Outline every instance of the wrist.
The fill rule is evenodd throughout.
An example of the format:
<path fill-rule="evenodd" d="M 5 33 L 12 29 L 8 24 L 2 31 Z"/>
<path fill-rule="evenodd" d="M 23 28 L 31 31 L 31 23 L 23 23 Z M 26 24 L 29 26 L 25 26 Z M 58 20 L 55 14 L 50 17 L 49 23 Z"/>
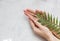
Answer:
<path fill-rule="evenodd" d="M 51 41 L 60 41 L 60 40 L 53 35 L 49 35 L 51 36 L 46 40 Z"/>

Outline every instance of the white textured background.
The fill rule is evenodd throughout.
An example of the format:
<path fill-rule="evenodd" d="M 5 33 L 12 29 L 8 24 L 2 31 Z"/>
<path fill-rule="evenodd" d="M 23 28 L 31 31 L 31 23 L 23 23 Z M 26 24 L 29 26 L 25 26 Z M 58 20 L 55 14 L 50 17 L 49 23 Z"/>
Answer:
<path fill-rule="evenodd" d="M 53 13 L 53 15 L 58 16 L 60 19 L 60 0 L 0 0 L 0 41 L 46 41 L 44 39 L 40 38 L 33 33 L 30 26 L 27 18 L 24 14 L 23 10 L 27 8 L 36 9 L 40 9 L 40 10 L 48 12 Z"/>

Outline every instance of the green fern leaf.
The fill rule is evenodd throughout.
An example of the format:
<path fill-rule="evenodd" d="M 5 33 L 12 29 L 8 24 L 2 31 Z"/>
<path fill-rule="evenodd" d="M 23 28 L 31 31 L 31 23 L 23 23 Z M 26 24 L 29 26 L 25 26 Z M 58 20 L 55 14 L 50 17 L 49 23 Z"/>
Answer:
<path fill-rule="evenodd" d="M 54 31 L 58 34 L 60 34 L 60 22 L 58 20 L 58 16 L 57 18 L 53 17 L 52 18 L 52 13 L 50 16 L 49 12 L 47 16 L 46 12 L 42 13 L 44 14 L 37 13 L 36 16 L 39 20 L 37 21 L 43 25 L 46 25 L 50 30 Z"/>

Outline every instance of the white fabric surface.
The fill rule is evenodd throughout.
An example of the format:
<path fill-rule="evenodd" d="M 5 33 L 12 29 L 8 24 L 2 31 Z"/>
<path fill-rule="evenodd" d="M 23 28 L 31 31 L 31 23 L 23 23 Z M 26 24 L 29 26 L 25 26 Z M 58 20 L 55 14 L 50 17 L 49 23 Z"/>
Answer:
<path fill-rule="evenodd" d="M 53 13 L 53 15 L 55 15 L 59 17 L 60 18 L 59 14 L 60 16 L 59 12 L 60 14 L 60 1 L 58 0 L 0 0 L 0 41 L 46 41 L 40 37 L 40 38 L 33 33 L 28 21 L 27 17 L 25 16 L 23 10 L 27 8 L 31 9 L 29 8 L 34 9 L 40 9 L 40 10 L 48 12 Z"/>

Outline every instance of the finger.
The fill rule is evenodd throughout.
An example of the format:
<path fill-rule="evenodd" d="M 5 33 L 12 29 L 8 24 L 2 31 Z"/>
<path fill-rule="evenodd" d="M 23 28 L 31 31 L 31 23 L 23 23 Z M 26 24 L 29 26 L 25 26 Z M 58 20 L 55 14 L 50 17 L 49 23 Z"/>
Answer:
<path fill-rule="evenodd" d="M 26 12 L 30 12 L 27 14 L 33 15 L 31 16 L 35 16 L 34 12 L 35 13 L 33 10 L 26 9 L 26 10 L 23 11 Z"/>
<path fill-rule="evenodd" d="M 28 17 L 29 18 L 32 20 L 38 21 L 36 20 L 39 20 L 35 17 L 29 14 L 31 13 L 26 11 L 24 12 Z"/>
<path fill-rule="evenodd" d="M 32 20 L 29 19 L 30 25 L 31 25 L 34 32 L 38 34 L 42 34 L 41 33 L 40 29 L 36 27 L 32 21 Z"/>
<path fill-rule="evenodd" d="M 43 25 L 40 25 L 42 24 L 36 21 L 34 21 L 34 24 L 40 28 L 41 30 L 44 29 Z"/>
<path fill-rule="evenodd" d="M 27 11 L 33 13 L 34 15 L 35 11 L 30 9 L 26 9 Z"/>
<path fill-rule="evenodd" d="M 32 30 L 33 29 L 37 28 L 34 23 L 33 23 L 31 19 L 29 19 L 30 25 L 32 26 Z"/>

